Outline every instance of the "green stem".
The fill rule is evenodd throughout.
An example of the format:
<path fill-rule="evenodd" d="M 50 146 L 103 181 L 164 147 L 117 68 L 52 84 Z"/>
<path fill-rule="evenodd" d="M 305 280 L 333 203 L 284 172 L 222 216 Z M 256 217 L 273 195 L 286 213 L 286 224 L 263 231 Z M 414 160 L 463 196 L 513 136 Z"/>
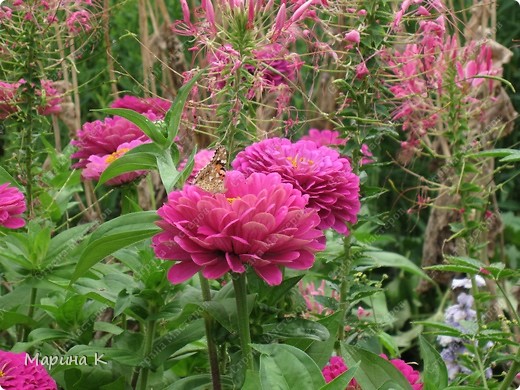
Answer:
<path fill-rule="evenodd" d="M 520 369 L 520 348 L 519 348 L 512 362 L 512 364 L 510 368 L 499 389 L 500 390 L 507 390 L 517 374 L 519 369 Z"/>
<path fill-rule="evenodd" d="M 343 314 L 343 319 L 338 330 L 338 344 L 336 347 L 336 351 L 338 355 L 341 355 L 341 344 L 345 338 L 344 319 L 345 318 L 348 305 L 347 301 L 349 289 L 349 280 L 348 280 L 352 263 L 350 257 L 350 236 L 344 237 L 344 259 L 343 263 L 341 267 L 341 280 L 340 289 L 339 306 L 340 310 Z"/>
<path fill-rule="evenodd" d="M 253 358 L 250 344 L 251 340 L 249 322 L 249 315 L 247 307 L 247 298 L 246 277 L 245 272 L 241 274 L 234 274 L 232 279 L 235 292 L 236 302 L 237 307 L 238 327 L 243 357 L 246 362 L 246 368 L 252 370 L 253 368 Z"/>
<path fill-rule="evenodd" d="M 204 316 L 205 330 L 208 348 L 208 352 L 209 358 L 211 375 L 213 387 L 214 390 L 221 390 L 220 376 L 219 363 L 218 358 L 217 347 L 213 335 L 213 319 L 206 310 L 204 312 Z M 203 301 L 207 302 L 211 301 L 211 295 L 209 283 L 207 279 L 203 277 L 201 273 L 199 273 L 199 276 L 202 293 Z"/>
<path fill-rule="evenodd" d="M 30 300 L 29 302 L 28 317 L 32 319 L 33 319 L 34 313 L 34 307 L 36 302 L 37 292 L 37 288 L 33 287 L 31 290 Z M 23 326 L 21 330 L 21 333 L 18 338 L 24 342 L 28 341 L 26 339 L 27 335 L 28 337 L 27 327 Z"/>
<path fill-rule="evenodd" d="M 144 354 L 145 358 L 151 355 L 155 333 L 156 325 L 156 320 L 148 320 L 145 330 L 146 330 L 144 344 Z M 144 366 L 141 370 L 139 378 L 139 384 L 138 389 L 143 390 L 147 390 L 148 388 L 147 384 L 148 380 L 149 372 L 150 370 L 148 366 Z M 150 314 L 153 315 L 153 313 Z"/>
<path fill-rule="evenodd" d="M 26 197 L 28 207 L 29 219 L 34 218 L 33 197 L 33 179 L 32 175 L 33 153 L 32 144 L 33 146 L 33 131 L 35 111 L 35 86 L 38 81 L 34 76 L 36 55 L 35 50 L 35 23 L 29 23 L 30 27 L 27 33 L 27 43 L 28 51 L 25 63 L 24 76 L 26 82 L 22 90 L 22 94 L 24 98 L 25 106 L 25 118 L 21 121 L 23 124 L 21 132 L 22 134 L 22 147 L 24 160 Z"/>

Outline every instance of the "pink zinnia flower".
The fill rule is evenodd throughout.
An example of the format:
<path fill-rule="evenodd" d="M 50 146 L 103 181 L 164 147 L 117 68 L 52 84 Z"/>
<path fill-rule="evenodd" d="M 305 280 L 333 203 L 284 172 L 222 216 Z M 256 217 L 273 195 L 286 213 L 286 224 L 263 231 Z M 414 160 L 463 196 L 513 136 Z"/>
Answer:
<path fill-rule="evenodd" d="M 413 368 L 401 359 L 392 359 L 390 361 L 403 375 L 410 384 L 414 390 L 423 390 L 423 385 L 420 381 L 420 373 Z M 329 362 L 322 370 L 323 375 L 327 383 L 340 375 L 348 369 L 343 358 L 339 356 L 332 356 Z M 348 385 L 346 389 L 349 390 L 355 390 L 359 388 L 355 378 Z M 388 361 L 387 356 L 383 354 L 379 355 Z"/>
<path fill-rule="evenodd" d="M 0 388 L 7 390 L 56 390 L 57 386 L 55 382 L 47 372 L 44 366 L 27 358 L 28 356 L 26 352 L 16 353 L 0 350 Z"/>
<path fill-rule="evenodd" d="M 132 149 L 144 143 L 142 140 L 132 140 L 134 141 L 124 143 L 118 146 L 115 152 L 102 156 L 93 155 L 88 158 L 88 162 L 83 170 L 82 175 L 83 178 L 91 180 L 98 180 L 102 174 L 110 164 Z M 140 176 L 146 173 L 146 171 L 135 171 L 122 174 L 107 181 L 106 184 L 113 186 L 131 182 Z"/>
<path fill-rule="evenodd" d="M 16 229 L 25 226 L 25 220 L 19 216 L 26 210 L 25 198 L 22 192 L 15 187 L 10 186 L 10 183 L 5 183 L 0 185 L 0 226 L 12 229 Z"/>
<path fill-rule="evenodd" d="M 231 171 L 226 174 L 225 182 L 226 194 L 211 194 L 196 186 L 188 185 L 181 190 L 170 193 L 166 204 L 157 211 L 162 220 L 157 223 L 164 231 L 152 238 L 153 248 L 158 258 L 177 261 L 169 270 L 168 277 L 172 283 L 180 283 L 188 279 L 200 270 L 206 278 L 214 279 L 221 277 L 228 272 L 244 273 L 246 264 L 250 265 L 261 278 L 271 285 L 276 285 L 282 282 L 281 267 L 303 270 L 313 266 L 316 251 L 324 249 L 322 232 L 317 227 L 320 221 L 315 210 L 305 208 L 308 198 L 290 185 L 282 182 L 282 178 L 277 174 L 254 173 L 247 178 L 239 172 Z"/>
<path fill-rule="evenodd" d="M 78 132 L 76 140 L 72 140 L 71 144 L 77 147 L 78 151 L 72 154 L 71 158 L 80 160 L 72 166 L 75 168 L 83 168 L 87 165 L 89 157 L 93 155 L 102 156 L 116 152 L 118 147 L 125 142 L 130 142 L 138 139 L 144 142 L 148 137 L 133 123 L 121 117 L 116 116 L 105 118 L 103 121 L 99 120 L 92 122 L 86 122 Z M 161 119 L 149 111 L 146 116 L 151 120 Z"/>
<path fill-rule="evenodd" d="M 159 117 L 164 117 L 166 113 L 170 108 L 172 103 L 170 101 L 160 98 L 156 97 L 150 98 L 141 98 L 129 95 L 126 95 L 122 97 L 115 100 L 110 106 L 112 108 L 121 108 L 130 109 L 142 114 L 144 114 L 150 111 Z"/>
<path fill-rule="evenodd" d="M 359 194 L 359 177 L 353 173 L 349 162 L 346 158 L 342 158 L 337 151 L 327 147 L 319 147 L 315 142 L 303 140 L 293 143 L 289 139 L 273 138 L 253 144 L 238 154 L 232 164 L 233 168 L 248 174 L 256 172 L 275 172 L 280 174 L 285 182 L 291 183 L 294 187 L 303 193 L 309 195 L 309 206 L 317 210 L 321 219 L 320 228 L 325 229 L 330 227 L 343 234 L 348 234 L 347 222 L 355 224 L 360 207 Z"/>
<path fill-rule="evenodd" d="M 322 130 L 314 129 L 316 128 L 311 128 L 308 133 L 308 135 L 302 137 L 301 140 L 307 140 L 315 142 L 319 147 L 323 146 L 327 146 L 332 147 L 345 145 L 347 141 L 346 139 L 339 138 L 340 136 L 339 132 L 327 129 Z"/>

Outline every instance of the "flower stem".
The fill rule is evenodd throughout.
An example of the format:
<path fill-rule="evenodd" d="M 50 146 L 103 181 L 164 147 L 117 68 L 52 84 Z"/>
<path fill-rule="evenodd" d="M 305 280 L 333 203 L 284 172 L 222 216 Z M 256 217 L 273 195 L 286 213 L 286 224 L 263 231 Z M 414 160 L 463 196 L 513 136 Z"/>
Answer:
<path fill-rule="evenodd" d="M 350 256 L 350 235 L 344 238 L 344 260 L 341 266 L 341 282 L 340 289 L 339 308 L 342 313 L 343 317 L 338 330 L 338 344 L 336 348 L 337 354 L 341 356 L 341 342 L 345 339 L 344 318 L 345 318 L 348 304 L 347 300 L 349 288 L 348 278 L 350 273 L 351 265 L 352 264 Z"/>
<path fill-rule="evenodd" d="M 251 340 L 249 322 L 249 316 L 247 308 L 247 298 L 246 277 L 245 272 L 241 274 L 234 274 L 232 279 L 235 292 L 236 302 L 237 307 L 238 327 L 243 357 L 245 360 L 247 369 L 253 369 L 253 360 L 251 346 L 250 347 Z"/>
<path fill-rule="evenodd" d="M 517 351 L 516 355 L 512 360 L 512 364 L 510 368 L 499 389 L 500 390 L 507 390 L 517 374 L 519 369 L 520 369 L 520 347 Z"/>
<path fill-rule="evenodd" d="M 213 319 L 206 310 L 204 313 L 205 330 L 208 348 L 208 352 L 209 358 L 211 375 L 213 387 L 213 390 L 221 390 L 220 376 L 219 363 L 218 358 L 217 347 L 213 335 Z M 199 276 L 203 299 L 204 302 L 208 302 L 211 301 L 211 297 L 210 288 L 208 280 L 199 273 Z"/>
<path fill-rule="evenodd" d="M 156 324 L 156 320 L 148 320 L 146 326 L 145 330 L 144 351 L 144 356 L 146 357 L 151 355 L 155 333 Z M 147 384 L 150 368 L 148 367 L 142 367 L 139 378 L 139 385 L 138 389 L 143 390 L 147 390 L 148 388 Z"/>

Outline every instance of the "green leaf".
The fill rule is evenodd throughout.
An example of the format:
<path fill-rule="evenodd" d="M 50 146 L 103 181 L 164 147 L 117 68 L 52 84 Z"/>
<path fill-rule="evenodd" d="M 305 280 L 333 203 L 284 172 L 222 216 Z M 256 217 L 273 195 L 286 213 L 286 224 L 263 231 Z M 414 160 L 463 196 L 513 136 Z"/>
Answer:
<path fill-rule="evenodd" d="M 184 168 L 180 173 L 180 177 L 178 178 L 177 182 L 181 184 L 184 184 L 185 182 L 189 177 L 193 170 L 194 166 L 194 156 L 196 155 L 197 151 L 197 147 L 195 146 L 187 160 L 186 164 Z"/>
<path fill-rule="evenodd" d="M 467 157 L 505 157 L 517 152 L 518 151 L 514 149 L 504 148 L 496 148 L 498 149 L 485 150 L 473 153 L 470 153 L 465 156 Z"/>
<path fill-rule="evenodd" d="M 434 265 L 436 266 L 432 266 L 424 267 L 425 270 L 433 270 L 447 272 L 456 272 L 467 273 L 471 275 L 476 275 L 479 271 L 474 269 L 473 267 L 469 267 L 460 265 Z"/>
<path fill-rule="evenodd" d="M 200 305 L 204 309 L 217 321 L 230 332 L 234 332 L 238 331 L 238 321 L 236 305 L 236 298 L 226 298 L 224 299 L 216 299 L 209 301 L 205 301 Z M 249 316 L 254 306 L 256 295 L 254 294 L 247 294 L 247 301 L 248 314 Z"/>
<path fill-rule="evenodd" d="M 510 154 L 510 155 L 503 158 L 498 161 L 502 162 L 516 162 L 520 161 L 520 150 L 515 150 L 514 153 Z"/>
<path fill-rule="evenodd" d="M 165 145 L 167 140 L 161 133 L 160 131 L 153 122 L 143 115 L 129 109 L 117 108 L 105 108 L 107 109 L 94 110 L 112 115 L 116 115 L 124 118 L 128 120 L 136 125 L 153 141 L 157 144 L 161 146 Z"/>
<path fill-rule="evenodd" d="M 150 356 L 145 356 L 142 364 L 150 364 L 155 369 L 163 365 L 168 358 L 185 346 L 190 343 L 201 339 L 205 334 L 204 322 L 201 318 L 188 324 L 186 324 L 166 334 L 155 342 Z"/>
<path fill-rule="evenodd" d="M 13 186 L 18 188 L 18 189 L 23 191 L 23 187 L 7 172 L 4 168 L 0 166 L 0 184 L 10 183 L 12 187 Z"/>
<path fill-rule="evenodd" d="M 132 154 L 126 153 L 109 164 L 100 177 L 98 181 L 97 187 L 103 184 L 113 178 L 125 173 L 143 170 L 153 170 L 157 168 L 155 154 L 142 152 Z"/>
<path fill-rule="evenodd" d="M 167 193 L 171 192 L 178 180 L 180 179 L 181 175 L 176 168 L 169 150 L 165 150 L 162 154 L 156 157 L 156 161 L 160 176 L 163 184 Z"/>
<path fill-rule="evenodd" d="M 355 260 L 355 265 L 367 265 L 375 267 L 389 267 L 400 268 L 429 281 L 433 282 L 420 268 L 407 258 L 401 255 L 395 253 L 383 251 L 365 251 L 360 259 Z"/>
<path fill-rule="evenodd" d="M 99 331 L 108 333 L 116 335 L 118 335 L 124 332 L 124 329 L 123 329 L 118 326 L 111 323 L 105 322 L 95 322 L 93 328 L 95 331 Z"/>
<path fill-rule="evenodd" d="M 258 344 L 252 344 L 253 348 L 261 353 L 260 362 L 260 378 L 262 389 L 313 390 L 318 389 L 325 384 L 323 376 L 320 369 L 316 364 L 309 356 L 299 349 L 289 345 L 277 344 L 262 345 Z"/>
<path fill-rule="evenodd" d="M 437 351 L 423 336 L 419 336 L 421 355 L 425 367 L 422 374 L 423 383 L 425 384 L 425 390 L 429 390 L 444 389 L 448 384 L 448 372 L 443 360 Z"/>
<path fill-rule="evenodd" d="M 79 260 L 75 270 L 71 278 L 71 284 L 98 262 L 118 250 L 149 238 L 161 230 L 153 223 L 159 219 L 155 211 L 144 211 L 124 215 L 104 223 L 93 233 Z"/>
<path fill-rule="evenodd" d="M 93 223 L 87 223 L 67 229 L 54 237 L 51 240 L 43 265 L 52 264 L 57 263 L 57 259 L 61 259 L 68 258 L 73 251 L 76 250 L 80 243 L 87 235 L 88 230 L 95 224 Z"/>
<path fill-rule="evenodd" d="M 306 352 L 315 362 L 319 367 L 323 367 L 328 362 L 333 351 L 335 342 L 336 340 L 335 335 L 337 335 L 339 328 L 343 323 L 343 312 L 338 310 L 334 313 L 317 321 L 318 323 L 326 327 L 331 337 L 324 341 L 313 341 L 306 339 L 290 340 L 292 339 L 287 340 L 286 343 L 296 347 Z"/>
<path fill-rule="evenodd" d="M 263 325 L 264 332 L 271 336 L 279 338 L 301 338 L 319 341 L 325 341 L 329 339 L 330 334 L 327 328 L 317 322 L 301 318 L 295 319 L 287 319 L 277 323 Z"/>
<path fill-rule="evenodd" d="M 203 71 L 198 72 L 192 79 L 180 88 L 174 101 L 171 107 L 168 111 L 165 116 L 165 122 L 167 126 L 168 131 L 168 135 L 167 140 L 168 142 L 166 146 L 171 146 L 173 143 L 178 131 L 180 124 L 182 115 L 186 101 L 194 85 L 197 81 L 202 75 Z"/>
<path fill-rule="evenodd" d="M 261 389 L 261 385 L 260 376 L 258 372 L 248 369 L 246 372 L 245 379 L 244 383 L 241 389 L 242 390 L 256 390 Z"/>
<path fill-rule="evenodd" d="M 384 388 L 388 389 L 393 388 L 396 390 L 412 390 L 412 388 L 407 380 L 399 370 L 398 370 L 388 361 L 371 352 L 351 346 L 346 345 L 342 347 L 343 353 L 347 366 L 349 367 L 359 363 L 359 367 L 354 376 L 356 380 L 363 390 L 378 390 Z"/>
<path fill-rule="evenodd" d="M 348 386 L 348 385 L 354 377 L 355 374 L 359 367 L 359 362 L 340 375 L 324 386 L 319 389 L 322 390 L 345 390 Z"/>
<path fill-rule="evenodd" d="M 200 374 L 184 378 L 176 381 L 172 384 L 164 388 L 164 390 L 206 390 L 212 387 L 212 379 L 210 374 Z M 234 388 L 234 384 L 230 377 L 226 376 L 220 376 L 221 384 L 225 388 Z M 254 389 L 258 390 L 258 388 Z"/>

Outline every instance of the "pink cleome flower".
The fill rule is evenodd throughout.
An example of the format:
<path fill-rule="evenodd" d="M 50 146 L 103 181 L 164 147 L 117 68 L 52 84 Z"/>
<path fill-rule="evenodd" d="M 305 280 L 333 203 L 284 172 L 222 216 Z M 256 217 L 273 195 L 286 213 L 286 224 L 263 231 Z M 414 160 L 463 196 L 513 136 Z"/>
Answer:
<path fill-rule="evenodd" d="M 423 390 L 423 385 L 420 381 L 420 373 L 401 359 L 392 359 L 390 361 L 403 375 L 410 384 L 414 390 Z M 343 358 L 339 356 L 332 356 L 328 364 L 322 369 L 322 373 L 327 383 L 340 375 L 348 369 Z M 347 386 L 346 390 L 356 390 L 360 388 L 355 379 L 353 379 Z M 388 361 L 387 356 L 383 354 L 379 355 Z"/>
<path fill-rule="evenodd" d="M 121 144 L 135 140 L 145 141 L 149 139 L 135 124 L 121 117 L 116 116 L 105 118 L 103 121 L 99 120 L 92 122 L 86 122 L 77 133 L 77 138 L 70 143 L 79 149 L 70 157 L 74 159 L 80 160 L 72 166 L 75 168 L 85 168 L 88 162 L 89 157 L 93 155 L 100 156 L 104 156 L 114 153 Z M 151 120 L 162 119 L 149 110 L 145 115 Z"/>
<path fill-rule="evenodd" d="M 66 20 L 66 24 L 71 34 L 75 35 L 92 30 L 92 27 L 90 23 L 90 13 L 86 10 L 81 10 L 70 13 Z"/>
<path fill-rule="evenodd" d="M 231 171 L 226 174 L 225 182 L 226 194 L 212 194 L 192 185 L 185 186 L 182 190 L 170 193 L 166 204 L 157 211 L 162 220 L 157 223 L 164 230 L 152 238 L 152 245 L 158 258 L 177 261 L 169 270 L 168 277 L 172 283 L 182 283 L 199 271 L 207 278 L 214 279 L 222 277 L 227 272 L 243 273 L 248 263 L 260 277 L 270 285 L 279 285 L 282 280 L 281 267 L 303 270 L 312 267 L 315 258 L 313 253 L 324 248 L 322 232 L 317 227 L 320 221 L 316 211 L 305 207 L 309 196 L 303 195 L 289 184 L 284 183 L 278 174 L 255 173 L 246 178 L 241 172 Z"/>
<path fill-rule="evenodd" d="M 0 388 L 7 390 L 56 390 L 57 386 L 55 382 L 47 372 L 44 366 L 28 358 L 27 352 L 16 353 L 0 350 Z"/>
<path fill-rule="evenodd" d="M 320 229 L 332 228 L 345 235 L 349 234 L 346 222 L 355 223 L 360 209 L 359 192 L 359 177 L 353 173 L 349 162 L 346 158 L 341 157 L 337 151 L 327 147 L 319 147 L 315 142 L 303 140 L 293 143 L 289 139 L 273 138 L 253 144 L 238 154 L 232 164 L 233 168 L 247 174 L 258 172 L 270 173 L 275 172 L 282 176 L 283 181 L 291 184 L 304 194 L 309 195 L 309 207 L 316 209 L 321 219 Z"/>
<path fill-rule="evenodd" d="M 154 113 L 157 117 L 164 117 L 166 113 L 170 108 L 172 103 L 170 101 L 160 98 L 156 97 L 152 98 L 141 98 L 129 95 L 126 95 L 113 101 L 110 106 L 112 108 L 121 108 L 130 109 L 139 113 L 144 114 L 150 111 Z"/>
<path fill-rule="evenodd" d="M 92 155 L 88 158 L 88 162 L 82 173 L 82 177 L 85 179 L 94 180 L 99 180 L 101 175 L 109 165 L 130 150 L 146 142 L 138 139 L 128 142 L 126 142 L 118 146 L 115 152 L 102 156 Z M 125 173 L 107 181 L 106 184 L 113 186 L 131 182 L 140 176 L 146 173 L 146 171 L 134 171 L 132 172 Z"/>
<path fill-rule="evenodd" d="M 295 80 L 299 71 L 303 64 L 299 56 L 295 53 L 289 53 L 287 49 L 280 44 L 275 43 L 267 45 L 257 50 L 253 50 L 254 57 L 258 61 L 256 66 L 250 65 L 246 65 L 246 69 L 251 73 L 260 75 L 266 85 L 270 87 L 275 87 Z"/>
<path fill-rule="evenodd" d="M 8 183 L 0 184 L 0 226 L 12 229 L 16 229 L 25 226 L 25 220 L 19 216 L 26 210 L 25 198 L 22 192 L 15 187 L 13 187 Z"/>

